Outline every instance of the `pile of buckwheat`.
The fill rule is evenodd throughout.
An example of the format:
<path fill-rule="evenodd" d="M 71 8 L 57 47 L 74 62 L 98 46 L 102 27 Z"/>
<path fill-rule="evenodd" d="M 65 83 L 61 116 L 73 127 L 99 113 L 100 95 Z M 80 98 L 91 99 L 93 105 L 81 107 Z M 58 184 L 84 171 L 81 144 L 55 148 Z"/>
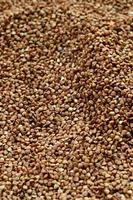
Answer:
<path fill-rule="evenodd" d="M 1 0 L 0 3 L 0 200 L 133 200 L 133 0 L 48 0 L 44 1 L 38 0 Z"/>

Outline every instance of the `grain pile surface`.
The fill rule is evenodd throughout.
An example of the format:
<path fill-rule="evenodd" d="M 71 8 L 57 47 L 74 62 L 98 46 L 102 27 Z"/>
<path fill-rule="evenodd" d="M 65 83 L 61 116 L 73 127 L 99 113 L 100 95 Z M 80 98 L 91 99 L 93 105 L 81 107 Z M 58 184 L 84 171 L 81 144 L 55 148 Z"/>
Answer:
<path fill-rule="evenodd" d="M 133 200 L 133 0 L 128 0 L 52 0 L 41 1 L 33 0 L 14 1 L 0 0 L 0 128 L 0 200 Z"/>

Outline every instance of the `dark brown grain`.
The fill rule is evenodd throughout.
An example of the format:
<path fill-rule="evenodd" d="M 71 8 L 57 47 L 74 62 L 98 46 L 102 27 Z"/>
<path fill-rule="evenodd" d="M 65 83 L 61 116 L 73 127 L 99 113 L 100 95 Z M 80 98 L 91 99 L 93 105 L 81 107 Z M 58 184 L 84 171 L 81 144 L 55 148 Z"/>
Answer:
<path fill-rule="evenodd" d="M 0 199 L 3 200 L 46 200 L 132 200 L 133 198 L 133 39 L 133 0 L 91 0 L 76 0 L 16 1 L 1 0 L 0 3 L 0 128 Z"/>

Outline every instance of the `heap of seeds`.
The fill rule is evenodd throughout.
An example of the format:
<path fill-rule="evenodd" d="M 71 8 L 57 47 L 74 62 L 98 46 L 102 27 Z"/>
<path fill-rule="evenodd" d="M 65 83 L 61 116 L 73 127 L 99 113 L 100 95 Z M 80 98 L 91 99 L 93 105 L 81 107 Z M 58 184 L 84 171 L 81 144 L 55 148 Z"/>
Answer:
<path fill-rule="evenodd" d="M 69 0 L 23 1 L 17 0 L 15 1 L 3 0 L 0 3 L 0 128 L 0 200 L 109 200 L 133 200 L 133 0 Z"/>

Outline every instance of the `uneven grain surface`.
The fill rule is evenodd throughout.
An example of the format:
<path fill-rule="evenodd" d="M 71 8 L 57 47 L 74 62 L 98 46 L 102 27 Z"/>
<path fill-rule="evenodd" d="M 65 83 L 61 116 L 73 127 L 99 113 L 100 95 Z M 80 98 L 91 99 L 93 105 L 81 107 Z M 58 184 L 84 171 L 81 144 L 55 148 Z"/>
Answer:
<path fill-rule="evenodd" d="M 133 200 L 133 0 L 72 0 L 20 1 L 0 0 L 0 128 L 0 200 L 103 200 Z"/>

